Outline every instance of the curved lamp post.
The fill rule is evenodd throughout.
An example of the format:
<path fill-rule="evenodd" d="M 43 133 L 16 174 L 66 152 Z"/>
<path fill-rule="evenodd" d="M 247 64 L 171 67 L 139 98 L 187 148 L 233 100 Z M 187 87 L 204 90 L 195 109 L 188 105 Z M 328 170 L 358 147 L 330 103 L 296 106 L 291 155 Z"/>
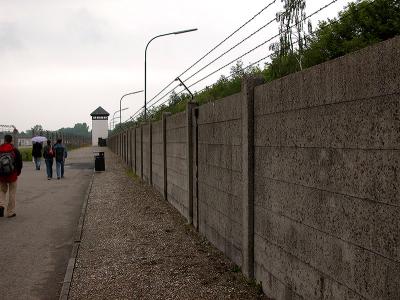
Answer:
<path fill-rule="evenodd" d="M 142 90 L 139 91 L 131 92 L 123 95 L 120 100 L 120 111 L 119 109 L 120 115 L 120 125 L 122 121 L 121 113 L 122 109 L 121 111 L 121 103 L 124 97 L 130 95 L 136 94 L 144 91 Z"/>
<path fill-rule="evenodd" d="M 113 125 L 115 125 L 115 121 L 114 121 L 116 117 L 115 116 L 116 113 L 129 109 L 128 108 L 127 106 L 126 108 L 120 109 L 114 112 L 112 120 L 113 123 L 112 128 L 113 130 L 115 126 Z"/>
<path fill-rule="evenodd" d="M 193 29 L 191 29 L 178 31 L 162 34 L 156 36 L 151 39 L 150 40 L 147 44 L 145 50 L 145 77 L 144 81 L 145 83 L 144 92 L 145 96 L 144 107 L 144 118 L 146 121 L 147 117 L 147 92 L 146 94 L 147 88 L 147 49 L 149 45 L 154 39 L 165 36 L 170 35 L 175 35 L 190 32 L 199 30 L 196 28 Z"/>

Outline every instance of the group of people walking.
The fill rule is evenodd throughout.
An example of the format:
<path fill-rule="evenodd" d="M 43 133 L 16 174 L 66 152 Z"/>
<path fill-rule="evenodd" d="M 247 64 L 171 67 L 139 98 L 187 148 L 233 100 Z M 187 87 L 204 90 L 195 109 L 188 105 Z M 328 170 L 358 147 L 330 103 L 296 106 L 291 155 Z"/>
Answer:
<path fill-rule="evenodd" d="M 51 145 L 51 141 L 47 139 L 47 143 L 44 148 L 40 142 L 34 143 L 32 147 L 32 155 L 36 168 L 36 170 L 40 170 L 41 162 L 41 158 L 43 157 L 45 161 L 46 165 L 47 179 L 50 180 L 53 178 L 53 164 L 55 159 L 56 165 L 56 171 L 57 179 L 64 178 L 64 164 L 67 157 L 67 152 L 66 148 L 62 144 L 62 139 L 57 139 L 57 142 L 53 145 Z"/>
<path fill-rule="evenodd" d="M 17 180 L 21 172 L 23 165 L 21 153 L 19 151 L 12 143 L 12 135 L 5 135 L 4 139 L 4 143 L 0 145 L 0 217 L 4 217 L 7 200 L 7 193 L 9 194 L 7 208 L 7 217 L 11 218 L 16 216 L 15 209 L 17 184 Z M 62 140 L 57 138 L 57 142 L 52 146 L 50 140 L 47 140 L 47 143 L 44 149 L 41 143 L 34 143 L 32 147 L 32 155 L 34 159 L 36 170 L 40 170 L 41 160 L 42 156 L 44 158 L 46 165 L 47 179 L 51 180 L 53 176 L 53 162 L 56 161 L 56 167 L 57 179 L 60 179 L 64 177 L 64 164 L 67 157 L 67 150 L 62 144 Z"/>

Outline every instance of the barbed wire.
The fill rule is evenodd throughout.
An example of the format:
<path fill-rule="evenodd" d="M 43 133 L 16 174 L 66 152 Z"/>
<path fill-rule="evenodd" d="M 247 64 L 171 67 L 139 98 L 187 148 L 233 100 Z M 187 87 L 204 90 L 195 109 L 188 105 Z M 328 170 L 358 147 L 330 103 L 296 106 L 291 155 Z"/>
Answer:
<path fill-rule="evenodd" d="M 251 53 L 268 43 L 270 42 L 274 39 L 287 32 L 300 23 L 305 21 L 315 15 L 337 2 L 338 0 L 332 0 L 332 1 L 326 4 L 307 16 L 306 16 L 283 31 L 275 35 L 258 45 L 249 50 L 248 51 L 232 60 L 215 70 L 193 83 L 188 86 L 188 88 L 192 87 L 197 84 L 201 82 L 218 72 L 235 62 L 246 56 Z M 179 86 L 177 86 L 168 93 L 164 94 L 163 96 L 150 106 L 151 107 L 155 104 L 160 102 L 161 100 L 167 96 L 178 87 Z M 271 56 L 269 55 L 263 59 L 265 59 Z M 184 82 L 188 80 L 187 78 Z M 161 102 L 164 103 L 166 102 Z"/>
<path fill-rule="evenodd" d="M 276 18 L 273 18 L 273 19 L 269 21 L 265 24 L 249 35 L 220 55 L 213 60 L 197 71 L 184 80 L 185 81 L 189 80 L 206 68 L 227 54 L 253 36 L 270 25 L 271 24 L 276 21 Z"/>
<path fill-rule="evenodd" d="M 190 88 L 206 79 L 235 62 L 239 60 L 250 53 L 261 47 L 275 38 L 283 34 L 297 25 L 302 22 L 314 16 L 340 0 L 333 0 L 303 18 L 298 22 L 294 24 L 284 31 L 277 34 L 270 38 L 253 48 L 226 64 L 225 64 L 214 71 L 201 78 L 188 86 Z M 350 14 L 344 14 L 339 18 L 332 20 L 322 27 L 318 27 L 315 31 L 309 33 L 306 37 L 307 38 L 311 36 L 316 32 L 334 24 L 350 16 Z M 147 107 L 150 108 L 154 107 L 158 102 L 161 106 L 171 99 L 167 99 L 160 103 L 164 98 L 176 90 L 180 85 L 178 85 L 165 94 L 156 101 Z M 246 66 L 243 70 L 245 71 L 250 68 L 271 57 L 275 53 L 271 53 Z M 200 90 L 201 91 L 196 91 L 195 94 L 200 94 L 211 87 L 207 86 Z M 178 96 L 185 92 L 185 89 L 182 89 L 174 95 Z M 373 1 L 368 1 L 367 4 L 369 6 L 374 4 L 375 0 Z M 231 74 L 225 77 L 227 79 L 231 78 L 235 74 Z M 140 113 L 143 108 L 142 106 L 135 114 L 136 115 Z M 294 43 L 295 44 L 299 42 L 297 39 Z M 365 9 L 367 6 L 360 7 Z M 186 81 L 190 79 L 190 78 L 183 80 Z M 166 88 L 161 91 L 162 93 Z M 131 121 L 134 118 L 130 118 Z"/>
<path fill-rule="evenodd" d="M 225 38 L 205 54 L 176 77 L 180 77 L 186 73 L 190 70 L 205 58 L 213 52 L 224 43 L 242 29 L 255 19 L 271 6 L 276 3 L 277 0 L 273 0 L 264 7 L 259 11 L 243 24 L 241 25 Z M 170 86 L 174 83 L 175 80 L 174 80 L 170 82 L 170 83 L 154 96 L 150 99 L 148 103 L 149 103 L 156 98 Z"/>

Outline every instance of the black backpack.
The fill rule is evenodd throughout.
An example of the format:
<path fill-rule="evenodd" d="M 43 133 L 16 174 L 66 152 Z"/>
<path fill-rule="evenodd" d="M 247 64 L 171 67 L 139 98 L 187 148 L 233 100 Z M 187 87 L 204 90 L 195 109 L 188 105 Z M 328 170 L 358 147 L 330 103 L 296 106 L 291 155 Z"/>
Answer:
<path fill-rule="evenodd" d="M 9 176 L 14 172 L 15 168 L 15 155 L 14 151 L 10 152 L 6 152 L 0 153 L 0 176 Z"/>

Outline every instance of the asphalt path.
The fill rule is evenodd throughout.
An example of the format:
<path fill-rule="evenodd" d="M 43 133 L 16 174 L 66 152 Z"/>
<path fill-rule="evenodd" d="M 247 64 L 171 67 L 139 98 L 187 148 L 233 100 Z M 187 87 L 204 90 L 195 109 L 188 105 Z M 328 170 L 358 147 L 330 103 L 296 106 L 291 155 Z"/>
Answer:
<path fill-rule="evenodd" d="M 0 218 L 0 299 L 58 299 L 72 247 L 74 233 L 79 220 L 81 206 L 93 172 L 93 155 L 91 147 L 70 151 L 65 168 L 65 178 L 60 180 L 47 180 L 44 162 L 40 171 L 35 170 L 32 162 L 24 162 L 24 167 L 17 183 L 16 218 Z M 52 168 L 55 176 L 55 163 Z"/>

